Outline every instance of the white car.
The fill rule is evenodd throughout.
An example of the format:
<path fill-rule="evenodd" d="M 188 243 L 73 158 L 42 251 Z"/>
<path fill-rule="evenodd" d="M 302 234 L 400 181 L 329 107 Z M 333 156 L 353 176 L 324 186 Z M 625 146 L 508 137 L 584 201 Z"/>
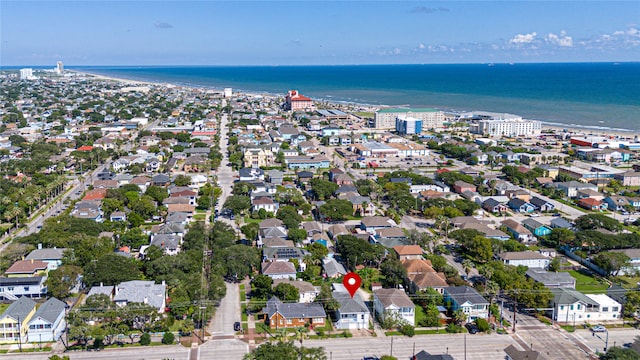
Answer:
<path fill-rule="evenodd" d="M 607 330 L 604 326 L 600 325 L 592 326 L 590 330 L 595 333 L 596 332 L 606 332 Z"/>
<path fill-rule="evenodd" d="M 532 213 L 528 215 L 531 217 L 540 217 L 540 214 L 536 213 Z"/>

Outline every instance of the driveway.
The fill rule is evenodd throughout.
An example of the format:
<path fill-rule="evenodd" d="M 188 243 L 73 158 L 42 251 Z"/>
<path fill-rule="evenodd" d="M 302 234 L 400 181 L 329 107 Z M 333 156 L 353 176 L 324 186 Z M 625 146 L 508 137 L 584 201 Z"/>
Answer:
<path fill-rule="evenodd" d="M 225 283 L 226 287 L 226 295 L 221 301 L 211 322 L 207 330 L 211 335 L 212 338 L 234 336 L 235 334 L 233 327 L 234 322 L 241 321 L 239 294 L 239 284 Z"/>

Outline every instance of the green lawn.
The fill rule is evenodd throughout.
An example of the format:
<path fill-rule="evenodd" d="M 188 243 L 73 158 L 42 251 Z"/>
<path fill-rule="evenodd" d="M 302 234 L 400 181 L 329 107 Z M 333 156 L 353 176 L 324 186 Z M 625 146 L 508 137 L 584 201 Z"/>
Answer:
<path fill-rule="evenodd" d="M 576 279 L 576 290 L 581 292 L 592 293 L 606 293 L 606 291 L 609 286 L 606 282 L 597 278 L 590 276 L 578 271 L 572 270 L 568 270 L 569 274 Z"/>
<path fill-rule="evenodd" d="M 639 281 L 640 283 L 640 277 L 619 276 L 615 279 L 620 281 L 620 284 L 623 288 L 628 289 L 636 289 L 638 286 Z"/>
<path fill-rule="evenodd" d="M 425 319 L 426 317 L 424 310 L 421 306 L 417 305 L 415 307 L 415 323 L 417 327 L 418 325 L 416 324 L 421 324 L 421 320 Z"/>

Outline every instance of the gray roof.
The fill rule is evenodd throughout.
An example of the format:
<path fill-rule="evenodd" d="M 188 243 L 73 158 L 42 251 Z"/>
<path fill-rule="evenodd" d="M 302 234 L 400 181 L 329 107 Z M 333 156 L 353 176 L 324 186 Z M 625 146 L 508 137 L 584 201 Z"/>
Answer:
<path fill-rule="evenodd" d="M 114 301 L 122 301 L 140 303 L 147 303 L 152 306 L 159 309 L 163 306 L 166 294 L 166 284 L 157 284 L 153 281 L 134 280 L 134 281 L 123 282 L 116 286 L 116 294 L 114 297 Z"/>
<path fill-rule="evenodd" d="M 553 301 L 556 304 L 573 304 L 579 301 L 589 305 L 596 306 L 600 306 L 597 302 L 578 291 L 573 289 L 563 288 L 557 288 L 555 289 L 550 289 L 550 290 L 554 296 Z"/>
<path fill-rule="evenodd" d="M 324 259 L 323 260 L 323 268 L 328 277 L 332 277 L 338 275 L 342 275 L 347 273 L 343 265 L 339 263 L 333 258 L 326 258 Z"/>
<path fill-rule="evenodd" d="M 29 322 L 31 322 L 36 319 L 40 318 L 52 324 L 58 319 L 59 315 L 65 311 L 66 305 L 65 303 L 55 298 L 50 298 L 38 308 L 36 312 Z"/>
<path fill-rule="evenodd" d="M 463 304 L 466 302 L 468 302 L 475 305 L 480 304 L 488 304 L 489 302 L 483 297 L 474 289 L 468 286 L 459 286 L 455 287 L 447 287 L 444 291 L 459 304 Z"/>
<path fill-rule="evenodd" d="M 545 225 L 531 218 L 528 218 L 522 221 L 522 225 L 526 226 L 533 229 L 537 229 L 541 227 L 545 226 Z"/>
<path fill-rule="evenodd" d="M 534 281 L 539 282 L 548 287 L 573 287 L 569 285 L 575 286 L 575 279 L 567 272 L 549 272 L 543 269 L 537 268 L 529 268 L 526 273 L 526 275 L 534 280 Z"/>
<path fill-rule="evenodd" d="M 556 218 L 552 219 L 550 223 L 552 227 L 561 228 L 569 228 L 573 227 L 572 223 L 561 217 Z"/>
<path fill-rule="evenodd" d="M 63 253 L 68 249 L 64 248 L 47 248 L 43 249 L 38 249 L 34 250 L 26 256 L 25 260 L 61 260 L 63 257 Z"/>
<path fill-rule="evenodd" d="M 177 249 L 179 245 L 181 239 L 177 236 L 172 234 L 159 234 L 154 236 L 150 244 L 158 247 L 161 249 Z"/>
<path fill-rule="evenodd" d="M 17 321 L 23 321 L 35 307 L 36 303 L 32 300 L 26 297 L 21 297 L 10 305 L 0 317 L 0 319 L 7 317 L 9 317 Z"/>
<path fill-rule="evenodd" d="M 296 318 L 325 318 L 326 314 L 321 304 L 313 303 L 283 303 L 281 300 L 274 296 L 267 301 L 266 306 L 262 311 L 268 315 L 269 319 L 277 312 L 281 314 L 285 318 L 289 319 Z"/>
<path fill-rule="evenodd" d="M 262 274 L 267 275 L 275 275 L 296 274 L 296 269 L 294 264 L 290 262 L 286 261 L 274 261 L 272 262 L 262 262 L 261 266 Z"/>
<path fill-rule="evenodd" d="M 416 307 L 408 296 L 403 290 L 391 288 L 392 289 L 379 289 L 374 291 L 374 295 L 381 302 L 385 309 L 392 305 L 399 307 Z"/>
<path fill-rule="evenodd" d="M 363 313 L 369 311 L 367 307 L 362 300 L 359 295 L 355 294 L 353 298 L 349 294 L 344 292 L 334 291 L 333 294 L 334 299 L 341 305 L 339 311 L 341 314 L 350 313 Z"/>
<path fill-rule="evenodd" d="M 108 296 L 111 297 L 114 287 L 115 286 L 105 286 L 102 285 L 98 286 L 92 286 L 87 295 L 87 297 L 89 297 L 93 295 L 103 294 Z"/>
<path fill-rule="evenodd" d="M 0 277 L 0 286 L 10 286 L 31 285 L 35 285 L 43 283 L 46 279 L 46 277 L 40 276 L 34 277 Z"/>

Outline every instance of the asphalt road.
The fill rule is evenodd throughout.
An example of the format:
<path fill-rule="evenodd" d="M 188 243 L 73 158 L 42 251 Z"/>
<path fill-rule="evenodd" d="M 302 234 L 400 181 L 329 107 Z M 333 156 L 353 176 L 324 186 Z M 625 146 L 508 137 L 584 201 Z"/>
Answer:
<path fill-rule="evenodd" d="M 160 360 L 164 359 L 181 360 L 188 360 L 190 349 L 177 345 L 170 346 L 139 347 L 131 348 L 113 349 L 98 351 L 81 351 L 64 353 L 59 356 L 68 355 L 71 360 L 80 360 L 84 359 L 91 360 L 122 360 L 126 359 L 139 360 Z M 51 355 L 51 353 L 38 354 L 36 353 L 12 353 L 0 355 L 0 359 L 4 358 L 14 360 L 47 360 Z M 213 359 L 216 357 L 209 357 L 206 359 Z"/>
<path fill-rule="evenodd" d="M 233 336 L 235 333 L 233 326 L 234 322 L 241 321 L 239 293 L 239 284 L 234 284 L 226 283 L 226 295 L 221 301 L 211 322 L 207 330 L 213 338 L 221 336 Z"/>

